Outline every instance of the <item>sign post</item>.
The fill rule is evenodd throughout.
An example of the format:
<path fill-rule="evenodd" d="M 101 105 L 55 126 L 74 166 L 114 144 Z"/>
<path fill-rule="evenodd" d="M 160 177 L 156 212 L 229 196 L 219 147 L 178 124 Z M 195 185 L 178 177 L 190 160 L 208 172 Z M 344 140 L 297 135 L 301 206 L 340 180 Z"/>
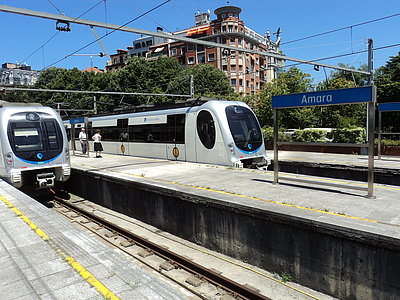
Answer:
<path fill-rule="evenodd" d="M 275 96 L 272 97 L 272 107 L 274 111 L 274 180 L 274 184 L 277 184 L 279 180 L 278 147 L 278 110 L 282 109 L 300 107 L 338 105 L 348 104 L 367 103 L 368 105 L 368 157 L 368 198 L 374 198 L 373 193 L 374 154 L 374 136 L 375 114 L 376 92 L 376 86 L 367 86 L 363 87 L 323 91 L 304 93 Z"/>

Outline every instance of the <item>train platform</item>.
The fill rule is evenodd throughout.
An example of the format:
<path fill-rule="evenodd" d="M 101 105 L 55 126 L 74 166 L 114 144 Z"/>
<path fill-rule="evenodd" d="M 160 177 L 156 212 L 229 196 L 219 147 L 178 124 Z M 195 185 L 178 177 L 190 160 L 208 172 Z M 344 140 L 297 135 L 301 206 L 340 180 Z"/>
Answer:
<path fill-rule="evenodd" d="M 106 246 L 87 233 L 50 210 L 0 179 L 0 299 L 135 299 L 189 299 L 177 286 L 169 285 L 154 275 L 140 268 L 121 254 Z"/>
<path fill-rule="evenodd" d="M 280 172 L 281 179 L 287 177 L 308 180 L 308 183 L 288 183 L 284 181 L 277 185 L 273 184 L 273 171 L 246 169 L 236 169 L 227 167 L 147 158 L 103 154 L 103 158 L 99 158 L 78 156 L 72 157 L 72 168 L 105 174 L 134 181 L 147 182 L 151 184 L 171 187 L 194 193 L 206 194 L 212 197 L 234 197 L 247 205 L 252 205 L 268 207 L 272 206 L 276 209 L 290 209 L 291 214 L 308 214 L 316 212 L 315 218 L 322 217 L 328 221 L 337 222 L 345 221 L 347 225 L 351 222 L 357 223 L 363 220 L 396 225 L 400 225 L 400 187 L 381 184 L 374 184 L 374 192 L 375 200 L 366 198 L 367 191 L 352 190 L 345 187 L 367 188 L 367 182 L 331 179 L 327 177 L 320 177 Z M 312 154 L 306 153 L 280 151 L 280 160 L 285 161 L 303 161 L 328 164 L 339 164 L 347 166 L 367 166 L 367 156 L 317 153 Z M 391 158 L 386 160 L 376 161 L 375 165 L 390 171 L 400 169 L 400 159 Z M 331 183 L 334 187 L 324 187 L 317 183 Z M 388 234 L 385 228 L 381 233 Z M 396 236 L 400 233 L 396 228 Z"/>
<path fill-rule="evenodd" d="M 89 198 L 99 196 L 99 202 L 143 217 L 155 227 L 184 236 L 204 246 L 238 257 L 272 271 L 285 269 L 291 272 L 299 283 L 341 299 L 370 299 L 400 297 L 400 286 L 395 279 L 399 265 L 398 254 L 400 250 L 400 186 L 374 183 L 374 198 L 366 197 L 368 192 L 357 188 L 367 188 L 366 182 L 280 172 L 280 184 L 273 184 L 274 172 L 267 170 L 240 169 L 202 164 L 106 154 L 101 158 L 94 158 L 92 153 L 89 158 L 81 156 L 72 157 L 73 174 L 81 180 L 86 180 L 83 187 L 74 179 L 70 183 Z M 329 162 L 349 167 L 367 163 L 367 156 L 322 154 L 318 153 L 315 157 L 306 152 L 307 157 L 281 151 L 279 156 L 284 160 L 314 159 L 314 163 L 322 162 L 329 167 Z M 375 163 L 389 172 L 395 172 L 400 165 L 395 159 Z M 95 194 L 94 189 L 102 190 L 101 195 Z M 285 177 L 301 181 L 285 181 Z"/>

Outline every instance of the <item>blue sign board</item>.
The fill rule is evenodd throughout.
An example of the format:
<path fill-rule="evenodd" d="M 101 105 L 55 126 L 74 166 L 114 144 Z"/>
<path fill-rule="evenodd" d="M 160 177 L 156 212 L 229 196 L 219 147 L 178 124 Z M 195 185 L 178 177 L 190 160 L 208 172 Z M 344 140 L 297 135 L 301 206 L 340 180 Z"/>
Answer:
<path fill-rule="evenodd" d="M 294 94 L 275 96 L 272 97 L 272 108 L 274 109 L 298 107 L 317 106 L 329 105 L 348 104 L 371 102 L 373 101 L 373 86 L 367 86 L 365 87 L 351 88 L 345 89 L 331 90 L 315 92 L 304 93 Z"/>
<path fill-rule="evenodd" d="M 396 111 L 400 111 L 400 103 L 396 102 L 391 102 L 393 103 L 384 103 L 378 104 L 378 111 L 381 112 Z"/>
<path fill-rule="evenodd" d="M 86 122 L 84 121 L 84 117 L 80 117 L 82 118 L 78 118 L 70 119 L 70 124 L 75 124 L 82 123 Z"/>

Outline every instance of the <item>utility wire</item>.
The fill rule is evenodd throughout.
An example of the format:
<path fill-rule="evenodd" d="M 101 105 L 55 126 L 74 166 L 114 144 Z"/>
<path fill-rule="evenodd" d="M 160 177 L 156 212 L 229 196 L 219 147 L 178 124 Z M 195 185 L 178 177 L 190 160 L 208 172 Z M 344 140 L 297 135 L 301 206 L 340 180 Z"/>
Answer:
<path fill-rule="evenodd" d="M 95 40 L 91 42 L 77 50 L 70 54 L 49 65 L 47 68 L 48 68 L 62 61 L 71 56 L 95 43 L 113 33 L 123 27 L 135 21 L 153 11 L 173 0 L 168 0 L 147 11 L 138 16 L 115 29 L 107 33 Z"/>
<path fill-rule="evenodd" d="M 58 31 L 42 45 L 29 55 L 26 58 L 21 61 L 25 62 L 26 61 L 40 50 L 44 48 L 44 46 L 48 43 L 60 33 L 60 31 Z M 81 17 L 96 7 L 103 2 L 107 1 L 106 0 L 102 0 L 96 4 L 74 19 L 75 20 Z M 61 15 L 65 15 L 49 0 L 48 0 L 59 12 Z"/>
<path fill-rule="evenodd" d="M 310 62 L 316 62 L 326 60 L 343 57 L 358 54 L 368 52 L 368 50 L 361 50 L 359 51 L 353 52 L 339 55 L 322 58 L 318 59 L 310 60 Z M 383 50 L 384 49 L 396 47 L 400 46 L 400 43 L 396 44 L 395 44 L 373 48 L 373 51 Z M 295 64 L 287 65 L 284 68 L 290 67 L 302 64 L 304 63 L 293 63 Z"/>
<path fill-rule="evenodd" d="M 395 14 L 368 21 L 360 23 L 353 25 L 340 28 L 313 35 L 302 38 L 297 39 L 290 41 L 281 43 L 281 45 L 292 43 L 308 39 L 324 35 L 340 31 L 347 29 L 351 29 L 355 27 L 364 25 L 379 21 L 387 19 L 394 17 L 400 16 L 400 12 Z"/>
<path fill-rule="evenodd" d="M 63 14 L 55 5 L 51 0 L 48 0 L 48 3 L 49 1 L 51 5 L 62 15 Z"/>

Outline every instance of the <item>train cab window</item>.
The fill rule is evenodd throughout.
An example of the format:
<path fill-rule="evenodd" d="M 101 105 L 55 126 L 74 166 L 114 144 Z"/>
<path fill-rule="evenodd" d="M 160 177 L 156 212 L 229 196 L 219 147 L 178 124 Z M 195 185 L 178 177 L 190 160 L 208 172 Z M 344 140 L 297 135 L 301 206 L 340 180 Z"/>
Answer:
<path fill-rule="evenodd" d="M 216 134 L 215 126 L 213 118 L 210 112 L 203 110 L 198 114 L 197 121 L 197 130 L 199 138 L 202 143 L 207 149 L 211 149 L 213 148 L 215 144 Z"/>
<path fill-rule="evenodd" d="M 12 144 L 15 148 L 15 151 L 20 152 L 35 151 L 39 151 L 43 150 L 42 136 L 41 135 L 40 124 L 36 122 L 34 123 L 27 123 L 11 123 L 11 137 L 13 141 Z"/>
<path fill-rule="evenodd" d="M 232 105 L 225 108 L 227 117 L 230 130 L 235 143 L 238 148 L 244 151 L 249 151 L 249 152 L 257 150 L 262 144 L 262 133 L 256 118 L 252 112 L 246 107 Z"/>

